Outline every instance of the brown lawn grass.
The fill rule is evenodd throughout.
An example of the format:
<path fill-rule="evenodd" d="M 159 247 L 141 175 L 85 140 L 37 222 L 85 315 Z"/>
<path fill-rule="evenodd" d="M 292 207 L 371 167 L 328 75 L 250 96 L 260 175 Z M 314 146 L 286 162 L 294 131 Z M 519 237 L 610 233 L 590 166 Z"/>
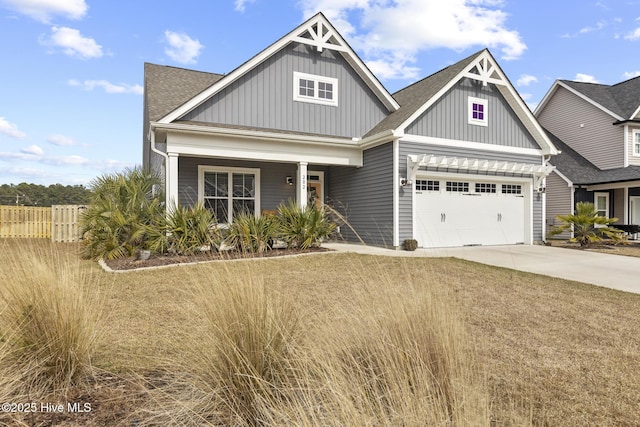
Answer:
<path fill-rule="evenodd" d="M 388 288 L 410 296 L 422 288 L 436 293 L 449 313 L 462 319 L 469 348 L 474 351 L 468 360 L 483 380 L 488 395 L 491 426 L 640 426 L 640 342 L 640 296 L 568 281 L 492 267 L 455 259 L 386 258 L 351 254 L 324 254 L 300 258 L 255 260 L 231 265 L 223 263 L 113 275 L 101 272 L 95 263 L 82 261 L 81 266 L 91 272 L 103 296 L 104 328 L 93 363 L 98 369 L 117 374 L 111 376 L 125 379 L 88 387 L 87 393 L 99 396 L 92 421 L 66 418 L 67 425 L 118 425 L 104 413 L 116 407 L 121 409 L 120 425 L 130 425 L 132 418 L 142 422 L 165 401 L 149 390 L 160 390 L 171 380 L 166 373 L 193 354 L 193 341 L 207 329 L 206 318 L 196 316 L 204 284 L 231 277 L 258 277 L 269 290 L 295 301 L 303 329 L 320 344 L 329 345 L 333 334 L 338 342 L 346 336 L 339 331 L 353 323 L 364 336 L 367 327 L 353 322 L 367 313 L 385 312 L 390 304 Z M 58 245 L 59 249 L 73 259 L 78 248 L 72 245 Z M 11 241 L 0 241 L 3 251 L 25 250 Z M 112 386 L 113 393 L 104 392 Z"/>

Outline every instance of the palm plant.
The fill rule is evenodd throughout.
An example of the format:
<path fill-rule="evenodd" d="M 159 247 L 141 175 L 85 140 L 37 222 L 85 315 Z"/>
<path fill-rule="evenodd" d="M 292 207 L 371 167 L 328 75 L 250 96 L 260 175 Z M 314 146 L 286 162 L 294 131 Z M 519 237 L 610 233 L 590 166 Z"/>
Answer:
<path fill-rule="evenodd" d="M 141 168 L 125 169 L 123 173 L 106 174 L 89 183 L 92 193 L 88 209 L 83 214 L 80 219 L 81 227 L 81 232 L 84 236 L 84 255 L 90 258 L 104 258 L 111 259 L 134 255 L 137 250 L 145 248 L 148 240 L 150 227 L 156 226 L 164 215 L 164 204 L 162 198 L 153 196 L 153 187 L 160 184 L 160 180 L 155 174 L 144 172 Z"/>
<path fill-rule="evenodd" d="M 329 220 L 324 207 L 317 208 L 314 204 L 310 204 L 303 208 L 299 207 L 295 202 L 290 200 L 287 204 L 281 204 L 278 208 L 278 212 L 280 235 L 289 248 L 294 248 L 305 249 L 312 247 L 319 246 L 320 242 L 331 235 L 335 228 L 335 224 Z"/>
<path fill-rule="evenodd" d="M 228 234 L 225 240 L 226 243 L 237 248 L 243 252 L 260 253 L 264 252 L 271 248 L 278 230 L 278 222 L 272 215 L 265 215 L 257 217 L 252 213 L 248 212 L 242 212 L 235 215 L 233 221 L 229 227 Z"/>
<path fill-rule="evenodd" d="M 556 217 L 564 223 L 555 227 L 550 231 L 549 235 L 556 235 L 571 229 L 573 230 L 573 237 L 569 240 L 572 242 L 579 242 L 581 246 L 587 246 L 594 242 L 598 242 L 606 238 L 613 240 L 617 242 L 622 240 L 621 231 L 611 226 L 619 219 L 599 216 L 593 203 L 587 202 L 577 202 L 574 214 L 558 216 Z"/>
<path fill-rule="evenodd" d="M 204 247 L 208 247 L 221 240 L 219 232 L 216 228 L 217 221 L 211 211 L 206 208 L 202 202 L 198 202 L 193 206 L 187 207 L 180 205 L 170 209 L 165 222 L 161 220 L 159 224 L 150 230 L 149 248 L 158 252 L 170 252 L 187 255 L 197 253 Z"/>

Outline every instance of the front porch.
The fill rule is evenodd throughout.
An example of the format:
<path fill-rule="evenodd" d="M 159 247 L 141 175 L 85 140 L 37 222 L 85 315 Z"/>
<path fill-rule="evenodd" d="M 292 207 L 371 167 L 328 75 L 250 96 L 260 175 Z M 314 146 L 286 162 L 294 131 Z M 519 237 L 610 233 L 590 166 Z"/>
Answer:
<path fill-rule="evenodd" d="M 599 215 L 618 219 L 615 224 L 631 224 L 640 225 L 640 181 L 630 181 L 593 185 L 587 185 L 577 189 L 575 195 L 575 202 L 589 202 L 594 203 Z"/>

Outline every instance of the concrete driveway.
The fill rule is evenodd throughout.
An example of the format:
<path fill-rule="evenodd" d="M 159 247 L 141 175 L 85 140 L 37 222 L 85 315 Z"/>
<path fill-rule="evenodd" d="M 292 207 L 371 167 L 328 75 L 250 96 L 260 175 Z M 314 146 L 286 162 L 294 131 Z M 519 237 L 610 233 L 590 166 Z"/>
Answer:
<path fill-rule="evenodd" d="M 484 246 L 478 246 L 455 248 L 419 249 L 414 252 L 398 251 L 357 245 L 337 244 L 326 244 L 326 246 L 337 250 L 391 256 L 454 257 L 485 264 L 577 281 L 634 293 L 640 293 L 640 258 L 536 245 Z"/>

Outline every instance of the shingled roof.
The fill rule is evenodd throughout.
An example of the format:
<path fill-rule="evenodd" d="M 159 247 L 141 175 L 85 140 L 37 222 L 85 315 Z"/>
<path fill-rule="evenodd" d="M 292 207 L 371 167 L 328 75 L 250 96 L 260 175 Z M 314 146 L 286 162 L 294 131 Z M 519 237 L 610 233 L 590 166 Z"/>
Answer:
<path fill-rule="evenodd" d="M 379 123 L 365 135 L 365 137 L 377 134 L 386 130 L 393 130 L 397 128 L 428 101 L 480 55 L 485 50 L 481 50 L 466 58 L 427 77 L 397 92 L 392 95 L 400 105 L 399 109 L 388 116 Z"/>
<path fill-rule="evenodd" d="M 545 130 L 547 134 L 553 143 L 561 152 L 560 154 L 553 156 L 549 162 L 574 184 L 581 185 L 589 185 L 609 183 L 636 180 L 640 179 L 640 166 L 631 166 L 605 170 L 601 170 L 586 159 L 546 129 Z"/>
<path fill-rule="evenodd" d="M 633 119 L 632 115 L 637 111 L 640 106 L 640 77 L 636 77 L 613 85 L 579 82 L 567 80 L 559 80 L 564 84 L 577 91 L 608 110 L 626 120 Z"/>
<path fill-rule="evenodd" d="M 197 71 L 174 67 L 145 63 L 144 65 L 146 106 L 148 110 L 148 118 L 151 122 L 160 119 L 212 85 L 224 77 L 224 75 Z"/>

